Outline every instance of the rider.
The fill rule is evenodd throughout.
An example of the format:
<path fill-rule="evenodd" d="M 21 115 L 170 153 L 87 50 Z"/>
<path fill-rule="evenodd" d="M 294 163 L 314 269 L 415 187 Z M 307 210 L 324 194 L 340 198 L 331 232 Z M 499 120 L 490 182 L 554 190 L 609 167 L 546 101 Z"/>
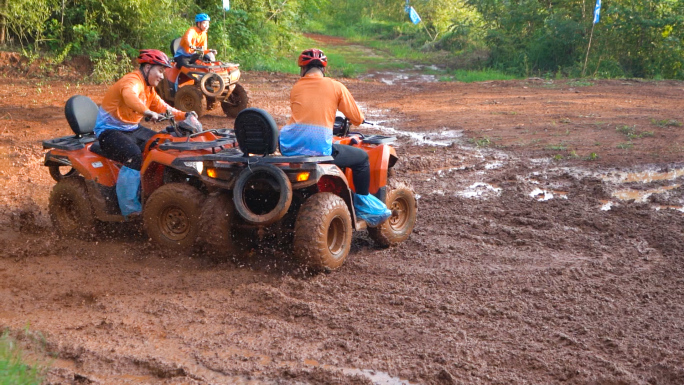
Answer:
<path fill-rule="evenodd" d="M 94 130 L 105 156 L 122 164 L 116 184 L 117 197 L 122 214 L 127 218 L 140 212 L 142 208 L 138 194 L 140 183 L 140 172 L 142 164 L 142 153 L 146 143 L 156 132 L 139 124 L 144 116 L 156 121 L 162 117 L 159 113 L 171 112 L 176 120 L 183 120 L 189 115 L 197 116 L 195 112 L 184 112 L 168 106 L 156 93 L 155 87 L 164 77 L 164 69 L 171 67 L 168 57 L 162 51 L 151 49 L 144 49 L 139 51 L 137 60 L 140 65 L 139 69 L 127 74 L 110 87 L 105 95 L 99 110 Z"/>
<path fill-rule="evenodd" d="M 358 215 L 372 225 L 380 224 L 391 215 L 385 204 L 369 193 L 370 179 L 369 157 L 365 151 L 356 147 L 332 143 L 333 133 L 332 131 L 337 110 L 341 111 L 356 126 L 364 122 L 364 115 L 359 109 L 352 95 L 342 83 L 324 76 L 328 58 L 320 49 L 307 49 L 302 52 L 298 59 L 301 77 L 292 88 L 290 96 L 291 115 L 286 126 L 280 130 L 280 145 L 281 153 L 286 156 L 297 155 L 332 155 L 337 166 L 341 168 L 349 167 L 352 171 L 353 183 L 355 188 L 354 205 Z"/>
<path fill-rule="evenodd" d="M 174 55 L 174 59 L 178 68 L 192 64 L 196 60 L 204 53 L 204 60 L 211 62 L 215 61 L 216 50 L 207 50 L 207 32 L 209 28 L 210 18 L 206 13 L 200 13 L 195 16 L 195 25 L 189 28 L 181 38 L 179 47 Z"/>

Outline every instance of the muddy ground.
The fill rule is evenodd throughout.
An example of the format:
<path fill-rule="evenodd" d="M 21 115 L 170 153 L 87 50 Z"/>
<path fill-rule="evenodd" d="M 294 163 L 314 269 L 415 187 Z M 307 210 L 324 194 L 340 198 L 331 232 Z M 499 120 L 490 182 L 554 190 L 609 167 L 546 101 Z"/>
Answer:
<path fill-rule="evenodd" d="M 410 239 L 395 248 L 377 249 L 363 232 L 355 235 L 351 254 L 342 268 L 329 274 L 307 275 L 285 254 L 267 248 L 233 260 L 217 260 L 201 254 L 173 255 L 155 249 L 135 227 L 122 227 L 92 242 L 61 239 L 52 232 L 46 205 L 53 182 L 43 164 L 42 139 L 70 134 L 62 109 L 69 96 L 82 93 L 100 102 L 107 86 L 79 84 L 75 79 L 50 80 L 11 76 L 7 66 L 0 83 L 0 324 L 24 344 L 30 357 L 50 366 L 47 384 L 541 384 L 684 384 L 684 161 L 684 83 L 629 80 L 587 81 L 529 79 L 517 81 L 473 83 L 433 83 L 413 74 L 379 74 L 345 82 L 377 126 L 360 128 L 364 132 L 397 134 L 398 176 L 410 180 L 419 196 L 418 222 Z M 288 113 L 288 93 L 295 76 L 247 72 L 242 79 L 256 106 L 267 109 L 283 124 Z M 217 110 L 201 120 L 207 128 L 233 127 Z"/>

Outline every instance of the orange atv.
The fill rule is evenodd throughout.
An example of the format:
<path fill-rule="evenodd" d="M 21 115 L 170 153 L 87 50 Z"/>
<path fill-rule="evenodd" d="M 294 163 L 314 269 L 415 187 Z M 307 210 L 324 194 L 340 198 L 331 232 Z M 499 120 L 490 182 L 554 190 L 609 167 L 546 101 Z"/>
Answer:
<path fill-rule="evenodd" d="M 169 104 L 182 111 L 195 111 L 200 117 L 208 111 L 213 109 L 220 103 L 223 112 L 230 118 L 235 118 L 239 112 L 248 106 L 249 98 L 245 89 L 238 82 L 241 75 L 238 64 L 215 61 L 211 62 L 205 62 L 202 55 L 197 55 L 193 64 L 185 66 L 180 69 L 175 66 L 165 69 L 165 79 L 158 84 L 156 88 L 158 94 Z M 171 44 L 172 55 L 179 48 L 180 38 L 176 38 Z"/>
<path fill-rule="evenodd" d="M 271 116 L 265 111 L 251 107 L 239 113 L 235 122 L 235 134 L 239 148 L 234 148 L 216 153 L 185 158 L 184 162 L 197 162 L 202 164 L 199 179 L 211 193 L 203 205 L 201 224 L 201 243 L 229 253 L 238 247 L 237 242 L 247 239 L 262 241 L 269 237 L 280 245 L 291 245 L 293 253 L 300 261 L 313 270 L 330 270 L 340 267 L 350 251 L 353 230 L 367 229 L 370 236 L 379 246 L 384 247 L 406 240 L 412 232 L 416 219 L 417 208 L 415 194 L 409 185 L 394 178 L 392 170 L 398 159 L 396 152 L 390 145 L 396 138 L 377 135 L 366 137 L 359 133 L 349 133 L 347 119 L 337 119 L 334 141 L 350 145 L 354 139 L 369 155 L 371 170 L 370 192 L 386 203 L 393 216 L 377 227 L 370 227 L 355 215 L 352 193 L 354 189 L 350 170 L 343 171 L 333 164 L 332 156 L 283 156 L 273 155 L 278 145 L 279 130 Z"/>
<path fill-rule="evenodd" d="M 143 224 L 150 238 L 158 244 L 169 249 L 184 249 L 194 245 L 198 230 L 197 223 L 206 189 L 200 181 L 201 163 L 183 161 L 188 157 L 210 154 L 235 146 L 235 139 L 232 130 L 213 130 L 197 132 L 183 123 L 176 124 L 171 114 L 167 114 L 171 125 L 151 138 L 144 149 L 141 173 L 141 201 L 143 205 Z M 97 105 L 87 97 L 78 95 L 70 98 L 65 105 L 65 115 L 75 135 L 43 141 L 43 149 L 50 149 L 46 154 L 44 163 L 57 183 L 53 188 L 49 200 L 49 213 L 54 226 L 60 235 L 88 238 L 93 236 L 98 225 L 103 222 L 121 222 L 125 220 L 119 209 L 115 186 L 121 164 L 104 157 L 93 131 L 98 111 Z"/>

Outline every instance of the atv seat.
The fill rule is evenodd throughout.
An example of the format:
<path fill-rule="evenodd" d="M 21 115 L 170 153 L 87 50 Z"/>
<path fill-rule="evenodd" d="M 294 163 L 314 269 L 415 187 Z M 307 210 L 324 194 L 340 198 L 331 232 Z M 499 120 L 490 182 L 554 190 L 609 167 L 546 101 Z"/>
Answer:
<path fill-rule="evenodd" d="M 181 37 L 180 39 L 180 37 L 171 41 L 170 46 L 171 53 L 171 57 L 173 57 L 180 46 Z"/>
<path fill-rule="evenodd" d="M 86 144 L 97 140 L 93 132 L 98 112 L 98 106 L 88 97 L 81 95 L 76 95 L 69 98 L 65 106 L 65 116 L 75 136 L 67 136 L 43 141 L 43 148 L 55 148 L 69 151 L 83 148 Z"/>
<path fill-rule="evenodd" d="M 269 113 L 264 110 L 256 108 L 247 108 L 239 113 L 235 121 L 234 129 L 236 137 L 240 149 L 246 157 L 251 154 L 264 156 L 273 154 L 278 149 L 279 134 L 279 130 L 275 122 Z"/>

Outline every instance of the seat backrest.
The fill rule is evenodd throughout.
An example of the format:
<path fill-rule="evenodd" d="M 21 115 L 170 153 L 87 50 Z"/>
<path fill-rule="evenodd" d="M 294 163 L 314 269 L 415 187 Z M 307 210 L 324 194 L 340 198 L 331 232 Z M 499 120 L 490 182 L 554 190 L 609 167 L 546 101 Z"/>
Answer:
<path fill-rule="evenodd" d="M 77 136 L 81 136 L 92 133 L 95 125 L 98 113 L 98 107 L 89 97 L 81 95 L 75 95 L 68 99 L 65 106 L 65 116 L 72 130 Z"/>
<path fill-rule="evenodd" d="M 237 141 L 240 149 L 245 155 L 249 154 L 268 155 L 274 153 L 278 147 L 279 133 L 278 127 L 270 114 L 263 109 L 253 108 L 248 108 L 241 111 L 236 118 L 234 129 Z"/>
<path fill-rule="evenodd" d="M 180 39 L 180 37 L 171 41 L 170 46 L 171 52 L 171 56 L 173 57 L 180 46 L 181 37 Z"/>

